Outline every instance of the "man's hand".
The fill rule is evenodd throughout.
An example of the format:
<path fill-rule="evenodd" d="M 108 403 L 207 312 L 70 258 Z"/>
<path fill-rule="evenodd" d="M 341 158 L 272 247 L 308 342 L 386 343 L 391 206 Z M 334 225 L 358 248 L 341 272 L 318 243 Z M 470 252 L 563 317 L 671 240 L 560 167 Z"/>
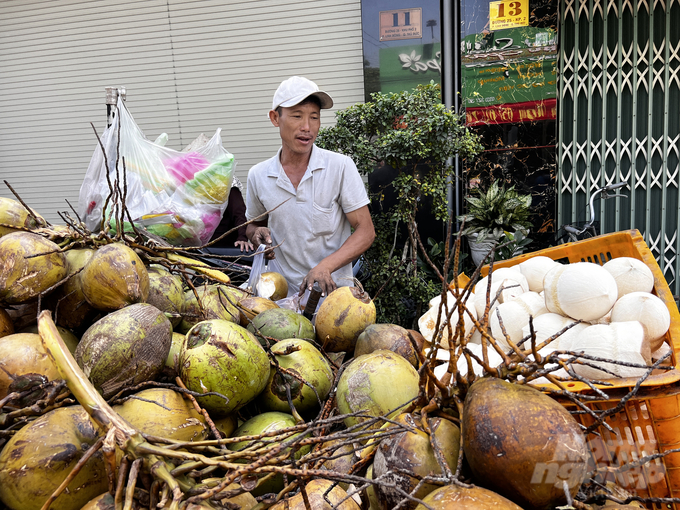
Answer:
<path fill-rule="evenodd" d="M 241 252 L 248 251 L 252 251 L 253 249 L 253 244 L 249 241 L 236 241 L 234 244 L 235 247 L 239 248 Z"/>
<path fill-rule="evenodd" d="M 299 295 L 301 295 L 307 290 L 311 290 L 315 282 L 317 282 L 322 291 L 322 296 L 327 296 L 337 288 L 330 271 L 321 265 L 317 265 L 309 271 L 309 273 L 304 278 L 300 287 Z"/>
<path fill-rule="evenodd" d="M 266 259 L 271 260 L 275 258 L 274 250 L 270 248 L 272 244 L 272 241 L 270 233 L 270 229 L 268 227 L 258 226 L 254 230 L 250 238 L 255 248 L 259 247 L 260 245 L 264 244 L 267 248 L 264 253 Z"/>

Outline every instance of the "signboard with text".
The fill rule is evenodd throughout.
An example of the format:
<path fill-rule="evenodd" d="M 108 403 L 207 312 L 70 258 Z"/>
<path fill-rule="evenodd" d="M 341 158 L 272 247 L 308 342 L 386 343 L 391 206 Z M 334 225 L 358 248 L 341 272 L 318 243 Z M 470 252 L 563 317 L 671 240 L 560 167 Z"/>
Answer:
<path fill-rule="evenodd" d="M 391 41 L 418 38 L 422 38 L 422 8 L 412 8 L 410 9 L 399 9 L 379 12 L 379 27 L 380 41 Z"/>
<path fill-rule="evenodd" d="M 500 1 L 489 2 L 490 10 L 489 14 L 490 28 L 491 31 L 525 26 L 529 26 L 529 0 L 502 0 Z"/>
<path fill-rule="evenodd" d="M 380 61 L 380 76 L 381 92 L 386 93 L 412 89 L 420 84 L 426 84 L 433 80 L 440 84 L 441 66 L 441 54 L 440 43 L 433 44 L 417 44 L 388 48 L 381 48 L 379 53 Z"/>
<path fill-rule="evenodd" d="M 483 122 L 489 123 L 514 122 L 555 118 L 552 102 L 557 96 L 557 57 L 556 32 L 550 28 L 519 27 L 500 31 L 469 35 L 462 40 L 462 92 L 464 106 L 469 109 L 468 122 L 472 124 Z M 485 107 L 488 112 L 481 112 Z"/>

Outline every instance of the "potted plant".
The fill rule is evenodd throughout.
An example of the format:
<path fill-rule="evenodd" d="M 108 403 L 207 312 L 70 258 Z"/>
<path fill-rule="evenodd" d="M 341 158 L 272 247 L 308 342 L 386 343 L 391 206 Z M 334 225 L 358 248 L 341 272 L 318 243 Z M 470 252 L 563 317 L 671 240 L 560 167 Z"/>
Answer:
<path fill-rule="evenodd" d="M 476 188 L 476 196 L 469 196 L 465 198 L 467 205 L 467 214 L 458 217 L 460 221 L 465 221 L 464 229 L 461 233 L 468 236 L 473 262 L 477 265 L 481 263 L 493 246 L 501 240 L 507 231 L 510 240 L 516 238 L 515 233 L 521 233 L 522 239 L 526 236 L 531 225 L 529 220 L 532 198 L 530 194 L 523 195 L 516 191 L 514 186 L 507 187 L 494 181 L 486 191 Z"/>

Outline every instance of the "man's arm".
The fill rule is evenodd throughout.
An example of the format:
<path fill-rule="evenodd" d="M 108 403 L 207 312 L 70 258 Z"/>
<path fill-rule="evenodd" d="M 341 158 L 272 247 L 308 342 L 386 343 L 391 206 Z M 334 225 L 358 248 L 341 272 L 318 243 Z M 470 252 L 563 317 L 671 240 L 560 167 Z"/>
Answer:
<path fill-rule="evenodd" d="M 345 215 L 354 229 L 354 231 L 338 250 L 326 257 L 305 276 L 300 287 L 300 294 L 304 293 L 305 289 L 311 289 L 314 283 L 318 282 L 324 296 L 336 289 L 336 285 L 332 278 L 331 273 L 355 260 L 370 247 L 375 237 L 374 227 L 368 206 L 364 206 Z"/>

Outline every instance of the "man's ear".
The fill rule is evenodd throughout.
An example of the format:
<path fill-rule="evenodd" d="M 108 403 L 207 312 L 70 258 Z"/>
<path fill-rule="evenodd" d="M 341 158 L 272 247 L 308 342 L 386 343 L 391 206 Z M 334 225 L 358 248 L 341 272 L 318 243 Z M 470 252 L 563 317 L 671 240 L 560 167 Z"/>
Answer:
<path fill-rule="evenodd" d="M 275 127 L 279 127 L 279 113 L 274 110 L 270 110 L 269 113 L 269 117 L 271 122 Z"/>

